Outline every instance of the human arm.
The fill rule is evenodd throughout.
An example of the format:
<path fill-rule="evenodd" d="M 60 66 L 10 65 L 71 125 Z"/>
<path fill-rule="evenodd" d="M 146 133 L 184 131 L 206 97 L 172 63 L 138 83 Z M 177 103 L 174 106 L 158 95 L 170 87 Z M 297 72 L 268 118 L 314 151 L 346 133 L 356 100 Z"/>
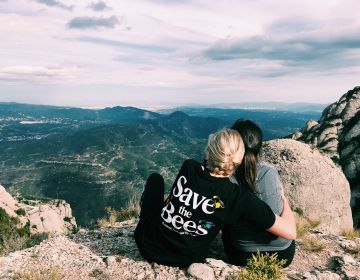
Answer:
<path fill-rule="evenodd" d="M 269 228 L 266 230 L 278 236 L 289 240 L 293 240 L 296 239 L 297 234 L 296 229 L 296 225 L 294 216 L 287 199 L 283 196 L 282 195 L 283 201 L 283 211 L 281 215 L 281 216 L 276 215 L 275 223 Z"/>

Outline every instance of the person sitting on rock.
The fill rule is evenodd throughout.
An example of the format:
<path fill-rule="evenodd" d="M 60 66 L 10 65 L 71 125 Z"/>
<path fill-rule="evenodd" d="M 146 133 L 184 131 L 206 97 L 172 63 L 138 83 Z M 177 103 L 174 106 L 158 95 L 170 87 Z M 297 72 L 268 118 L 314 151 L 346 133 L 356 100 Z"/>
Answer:
<path fill-rule="evenodd" d="M 206 167 L 197 161 L 190 159 L 184 162 L 176 178 L 169 195 L 164 203 L 164 179 L 159 173 L 152 173 L 147 180 L 141 199 L 141 208 L 139 220 L 134 236 L 138 248 L 142 256 L 148 261 L 173 266 L 183 267 L 195 262 L 204 262 L 211 242 L 219 232 L 225 223 L 230 223 L 246 221 L 285 238 L 294 239 L 296 235 L 296 230 L 293 215 L 288 204 L 284 202 L 284 210 L 281 217 L 274 214 L 270 207 L 245 187 L 241 188 L 230 181 L 229 177 L 241 162 L 244 155 L 244 145 L 239 133 L 231 129 L 225 129 L 210 135 L 205 151 L 207 162 Z"/>
<path fill-rule="evenodd" d="M 283 191 L 280 177 L 275 167 L 269 164 L 259 161 L 259 155 L 262 145 L 263 134 L 260 128 L 253 122 L 249 120 L 237 120 L 231 128 L 239 132 L 245 144 L 245 154 L 242 163 L 235 171 L 235 177 L 241 188 L 246 187 L 263 201 L 267 203 L 274 212 L 279 215 L 286 210 L 287 202 L 283 200 Z M 276 253 L 279 260 L 286 260 L 284 266 L 288 266 L 292 262 L 295 252 L 295 241 L 282 238 L 275 235 L 259 227 L 250 221 L 243 220 L 235 224 L 225 226 L 222 231 L 222 238 L 226 254 L 231 264 L 244 266 L 254 253 L 258 251 L 262 253 Z"/>

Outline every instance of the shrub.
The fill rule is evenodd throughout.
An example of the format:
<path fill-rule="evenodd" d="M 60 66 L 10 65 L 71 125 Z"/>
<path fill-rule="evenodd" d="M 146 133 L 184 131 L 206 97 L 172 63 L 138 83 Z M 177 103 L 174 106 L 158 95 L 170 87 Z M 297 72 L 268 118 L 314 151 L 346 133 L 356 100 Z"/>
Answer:
<path fill-rule="evenodd" d="M 38 270 L 34 269 L 29 271 L 30 272 L 25 272 L 16 274 L 13 278 L 13 280 L 60 280 L 63 278 L 59 268 L 55 267 L 56 268 L 42 269 Z"/>
<path fill-rule="evenodd" d="M 138 205 L 137 199 L 133 196 L 129 201 L 126 207 L 121 208 L 118 210 L 116 210 L 111 207 L 106 207 L 105 209 L 106 217 L 98 220 L 98 225 L 101 227 L 105 227 L 114 226 L 116 222 L 119 222 L 127 220 L 138 217 L 140 213 L 140 208 Z"/>
<path fill-rule="evenodd" d="M 66 222 L 71 223 L 71 217 L 67 216 L 66 216 L 62 219 Z"/>
<path fill-rule="evenodd" d="M 283 279 L 284 273 L 283 266 L 286 261 L 284 260 L 279 261 L 276 254 L 267 254 L 269 253 L 264 254 L 258 253 L 252 257 L 248 262 L 245 268 L 237 275 L 231 277 L 230 279 L 235 280 L 279 280 Z"/>
<path fill-rule="evenodd" d="M 352 229 L 352 228 L 350 229 L 346 229 L 342 231 L 341 235 L 345 236 L 348 239 L 352 240 L 356 240 L 356 238 L 360 238 L 360 231 L 356 229 Z"/>
<path fill-rule="evenodd" d="M 139 200 L 137 196 L 132 196 L 128 202 L 126 207 L 125 208 L 121 208 L 117 213 L 117 221 L 122 221 L 127 220 L 138 217 L 140 213 L 140 211 Z"/>
<path fill-rule="evenodd" d="M 25 216 L 26 213 L 25 209 L 21 208 L 20 208 L 16 210 L 15 209 L 15 213 L 20 216 Z"/>
<path fill-rule="evenodd" d="M 320 252 L 324 250 L 326 246 L 325 245 L 323 242 L 316 237 L 311 236 L 307 236 L 303 238 L 303 241 L 302 246 L 304 250 L 315 252 Z"/>
<path fill-rule="evenodd" d="M 27 241 L 26 246 L 27 248 L 32 247 L 38 245 L 43 241 L 48 239 L 49 237 L 49 233 L 45 232 L 41 232 L 43 233 L 37 233 L 30 236 Z"/>
<path fill-rule="evenodd" d="M 296 222 L 297 234 L 298 238 L 301 238 L 305 236 L 310 230 L 315 228 L 320 224 L 320 220 L 315 219 L 311 219 L 302 215 L 296 217 Z"/>
<path fill-rule="evenodd" d="M 18 227 L 20 221 L 16 218 L 11 217 L 6 213 L 4 209 L 0 208 L 0 233 L 1 231 L 0 240 L 0 255 L 5 255 L 9 253 L 14 251 L 19 250 L 33 246 L 37 244 L 49 236 L 45 234 L 40 234 L 30 235 L 30 224 L 28 223 L 23 227 Z"/>

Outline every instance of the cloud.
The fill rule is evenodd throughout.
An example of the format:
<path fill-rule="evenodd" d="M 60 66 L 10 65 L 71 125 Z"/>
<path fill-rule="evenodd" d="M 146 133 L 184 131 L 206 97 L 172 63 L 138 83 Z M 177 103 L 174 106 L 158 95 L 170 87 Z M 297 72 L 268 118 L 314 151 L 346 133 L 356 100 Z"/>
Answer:
<path fill-rule="evenodd" d="M 107 4 L 106 2 L 99 0 L 101 1 L 96 2 L 92 2 L 88 7 L 94 10 L 95 11 L 102 11 L 107 9 L 111 9 Z"/>
<path fill-rule="evenodd" d="M 15 66 L 11 66 L 0 68 L 0 78 L 4 80 L 16 80 L 39 81 L 49 81 L 53 79 L 60 80 L 70 80 L 75 77 L 83 71 L 77 67 L 56 67 L 44 66 L 22 65 L 17 65 Z"/>
<path fill-rule="evenodd" d="M 119 19 L 115 16 L 107 17 L 109 18 L 103 17 L 90 17 L 84 16 L 86 17 L 78 17 L 74 18 L 69 22 L 68 23 L 68 27 L 74 29 L 88 29 L 101 27 L 108 28 L 114 28 L 117 24 L 121 24 L 120 23 Z"/>
<path fill-rule="evenodd" d="M 288 34 L 272 32 L 272 36 L 266 35 L 243 38 L 228 39 L 216 41 L 213 45 L 203 51 L 201 56 L 214 61 L 239 60 L 254 60 L 279 61 L 284 65 L 299 68 L 310 67 L 316 71 L 353 65 L 360 61 L 357 59 L 351 59 L 350 52 L 360 52 L 360 29 L 344 30 L 329 29 L 321 30 L 304 31 L 304 27 L 299 24 L 295 24 L 286 26 L 282 25 L 271 26 L 271 30 L 283 30 L 285 27 Z M 283 73 L 288 73 L 288 69 Z"/>
<path fill-rule="evenodd" d="M 104 45 L 121 48 L 132 49 L 149 52 L 156 53 L 170 53 L 176 50 L 174 48 L 162 45 L 154 45 L 146 44 L 132 43 L 115 40 L 106 39 L 94 37 L 87 36 L 83 36 L 78 38 L 79 41 L 91 43 L 96 44 Z"/>
<path fill-rule="evenodd" d="M 42 4 L 44 4 L 51 7 L 56 7 L 61 8 L 67 10 L 72 10 L 74 6 L 70 6 L 66 5 L 60 1 L 54 0 L 35 0 L 38 2 Z"/>

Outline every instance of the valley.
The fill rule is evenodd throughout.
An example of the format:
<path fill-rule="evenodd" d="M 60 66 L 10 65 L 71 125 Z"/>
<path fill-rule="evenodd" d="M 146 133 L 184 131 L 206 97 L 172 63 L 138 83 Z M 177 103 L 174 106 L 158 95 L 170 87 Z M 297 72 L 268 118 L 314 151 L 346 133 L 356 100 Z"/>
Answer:
<path fill-rule="evenodd" d="M 189 157 L 199 161 L 203 161 L 203 151 L 209 134 L 230 124 L 239 117 L 255 119 L 263 128 L 267 139 L 282 137 L 302 128 L 308 117 L 318 118 L 321 113 L 295 113 L 279 111 L 217 110 L 206 109 L 202 111 L 187 110 L 183 112 L 177 111 L 162 114 L 131 107 L 117 107 L 98 110 L 17 104 L 13 103 L 0 103 L 0 184 L 13 194 L 19 193 L 26 196 L 48 197 L 65 199 L 71 205 L 78 224 L 89 226 L 95 224 L 98 218 L 102 217 L 106 206 L 117 208 L 124 207 L 129 199 L 139 196 L 147 176 L 152 172 L 159 172 L 164 176 L 167 190 L 170 187 L 182 162 Z"/>

